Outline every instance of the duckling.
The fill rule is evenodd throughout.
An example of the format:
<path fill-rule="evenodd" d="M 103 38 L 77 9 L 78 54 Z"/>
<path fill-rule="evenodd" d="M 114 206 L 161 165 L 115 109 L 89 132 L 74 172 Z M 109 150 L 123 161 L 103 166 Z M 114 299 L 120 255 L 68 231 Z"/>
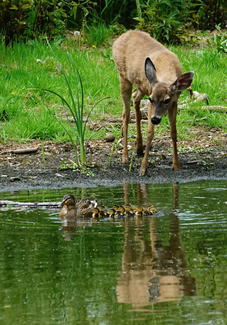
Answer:
<path fill-rule="evenodd" d="M 99 219 L 105 217 L 103 216 L 108 216 L 108 210 L 104 207 L 97 206 L 97 207 L 93 209 L 93 211 L 92 215 L 93 219 Z"/>
<path fill-rule="evenodd" d="M 96 201 L 92 201 L 87 198 L 76 201 L 75 200 L 74 196 L 70 194 L 66 194 L 64 197 L 62 202 L 60 206 L 61 208 L 59 215 L 62 218 L 67 218 L 67 219 L 84 216 L 85 217 L 92 217 L 92 214 L 94 207 L 98 206 Z"/>
<path fill-rule="evenodd" d="M 109 215 L 109 210 L 106 208 L 101 208 L 101 211 L 103 215 L 103 217 L 108 217 Z"/>
<path fill-rule="evenodd" d="M 148 215 L 152 215 L 158 211 L 151 205 L 150 206 L 149 205 L 147 209 Z"/>
<path fill-rule="evenodd" d="M 139 207 L 137 207 L 135 211 L 135 215 L 139 217 L 144 216 L 151 215 L 157 212 L 157 210 L 152 206 L 148 206 L 147 208 Z"/>
<path fill-rule="evenodd" d="M 124 204 L 124 208 L 127 215 L 134 215 L 134 210 L 137 208 L 135 207 L 130 204 L 126 204 L 125 206 Z"/>
<path fill-rule="evenodd" d="M 100 211 L 100 215 L 103 217 L 107 217 L 109 214 L 109 212 L 107 208 L 103 205 L 98 205 L 99 211 Z"/>
<path fill-rule="evenodd" d="M 114 208 L 112 208 L 111 210 L 110 208 L 108 215 L 109 213 L 109 217 L 113 219 L 116 214 L 116 212 Z"/>
<path fill-rule="evenodd" d="M 119 205 L 115 205 L 111 208 L 116 211 L 117 211 L 119 207 Z"/>
<path fill-rule="evenodd" d="M 137 207 L 134 212 L 135 212 L 135 216 L 137 217 L 141 217 L 145 215 L 145 210 L 141 207 Z"/>
<path fill-rule="evenodd" d="M 125 211 L 124 207 L 123 206 L 119 206 L 118 211 L 117 209 L 118 214 L 122 215 L 122 216 L 126 214 Z"/>
<path fill-rule="evenodd" d="M 98 207 L 97 207 L 93 209 L 92 218 L 95 219 L 99 219 L 100 217 L 100 212 Z"/>
<path fill-rule="evenodd" d="M 125 210 L 124 207 L 118 205 L 114 205 L 113 208 L 115 210 L 115 214 L 118 214 L 122 216 L 125 214 Z"/>

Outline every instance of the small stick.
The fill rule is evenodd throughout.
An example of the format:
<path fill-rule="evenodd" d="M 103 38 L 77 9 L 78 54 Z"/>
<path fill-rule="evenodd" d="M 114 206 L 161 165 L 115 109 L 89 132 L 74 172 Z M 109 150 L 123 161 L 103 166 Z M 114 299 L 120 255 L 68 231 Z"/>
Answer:
<path fill-rule="evenodd" d="M 37 152 L 37 151 L 39 147 L 34 147 L 36 148 L 26 148 L 20 149 L 10 150 L 2 152 L 2 154 L 9 153 L 21 154 L 25 154 Z"/>

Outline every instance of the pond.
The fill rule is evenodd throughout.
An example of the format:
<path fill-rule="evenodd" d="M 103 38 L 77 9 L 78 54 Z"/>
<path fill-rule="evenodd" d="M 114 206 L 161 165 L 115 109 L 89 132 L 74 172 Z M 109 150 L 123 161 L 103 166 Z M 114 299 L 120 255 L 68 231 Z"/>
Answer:
<path fill-rule="evenodd" d="M 0 272 L 1 276 L 0 287 L 0 324 L 145 324 L 227 324 L 227 181 L 200 181 L 176 185 L 171 184 L 137 185 L 128 184 L 112 188 L 101 187 L 64 189 L 60 190 L 23 191 L 15 193 L 1 193 L 1 199 L 27 202 L 60 201 L 67 192 L 73 194 L 77 199 L 85 197 L 96 198 L 109 208 L 116 204 L 130 203 L 136 205 L 148 206 L 152 203 L 158 211 L 155 215 L 141 218 L 124 218 L 113 221 L 106 219 L 99 221 L 79 219 L 75 225 L 62 224 L 56 210 L 18 210 L 8 209 L 0 212 Z"/>

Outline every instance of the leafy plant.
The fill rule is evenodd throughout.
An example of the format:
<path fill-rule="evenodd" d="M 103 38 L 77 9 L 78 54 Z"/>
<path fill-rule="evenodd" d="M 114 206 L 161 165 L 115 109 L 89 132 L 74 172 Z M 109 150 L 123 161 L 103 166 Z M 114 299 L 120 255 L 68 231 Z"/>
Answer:
<path fill-rule="evenodd" d="M 23 34 L 27 27 L 28 27 L 25 21 L 31 8 L 32 8 L 32 0 L 23 0 L 19 1 L 15 0 L 10 1 L 10 0 L 0 1 L 0 30 L 3 34 L 4 32 L 5 40 L 5 44 L 6 46 L 11 42 L 18 40 L 19 36 Z"/>
<path fill-rule="evenodd" d="M 227 4 L 226 0 L 203 0 L 201 4 L 197 5 L 196 6 L 196 13 L 192 13 L 197 15 L 197 24 L 194 26 L 198 29 L 203 30 L 210 29 L 208 30 L 213 30 L 215 27 L 215 25 L 220 24 L 221 28 L 225 28 L 226 24 L 227 16 Z"/>
<path fill-rule="evenodd" d="M 66 25 L 71 23 L 68 17 L 70 17 L 71 21 L 76 18 L 78 8 L 81 9 L 82 14 L 81 15 L 82 18 L 87 15 L 88 11 L 86 6 L 90 5 L 91 1 L 73 1 L 69 2 L 65 1 L 53 0 L 6 0 L 0 2 L 0 30 L 5 36 L 5 45 L 15 42 L 17 42 L 21 39 L 26 40 L 29 38 L 35 38 L 44 34 L 45 36 L 52 37 L 64 31 L 65 31 Z"/>
<path fill-rule="evenodd" d="M 164 41 L 172 42 L 177 40 L 182 33 L 183 26 L 191 20 L 190 16 L 194 11 L 195 3 L 191 3 L 191 1 L 185 0 L 162 0 L 156 1 L 148 0 L 143 2 L 142 18 L 138 17 L 133 18 L 139 21 L 139 25 L 137 27 L 150 33 L 154 37 L 159 40 Z M 201 0 L 198 0 L 198 3 L 201 3 Z"/>
<path fill-rule="evenodd" d="M 214 34 L 212 38 L 210 36 L 207 40 L 207 41 L 210 46 L 215 48 L 219 52 L 223 52 L 227 53 L 227 32 L 222 32 L 221 29 L 220 24 L 215 26 L 220 35 L 219 35 L 215 33 Z"/>

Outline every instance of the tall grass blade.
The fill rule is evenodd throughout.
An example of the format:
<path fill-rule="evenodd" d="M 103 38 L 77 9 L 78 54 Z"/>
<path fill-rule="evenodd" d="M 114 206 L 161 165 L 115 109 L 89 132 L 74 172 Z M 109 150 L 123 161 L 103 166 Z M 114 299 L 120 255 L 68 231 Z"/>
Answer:
<path fill-rule="evenodd" d="M 75 114 L 76 112 L 77 114 L 77 111 L 75 105 L 74 97 L 73 96 L 69 82 L 65 72 L 62 66 L 62 65 L 58 59 L 49 42 L 47 38 L 46 41 L 47 39 L 47 43 L 52 52 L 60 67 L 62 73 L 63 73 L 65 80 L 67 84 L 71 99 Z"/>
<path fill-rule="evenodd" d="M 109 167 L 111 167 L 112 156 L 115 149 L 116 143 L 116 139 L 113 144 L 110 156 L 109 163 Z"/>

